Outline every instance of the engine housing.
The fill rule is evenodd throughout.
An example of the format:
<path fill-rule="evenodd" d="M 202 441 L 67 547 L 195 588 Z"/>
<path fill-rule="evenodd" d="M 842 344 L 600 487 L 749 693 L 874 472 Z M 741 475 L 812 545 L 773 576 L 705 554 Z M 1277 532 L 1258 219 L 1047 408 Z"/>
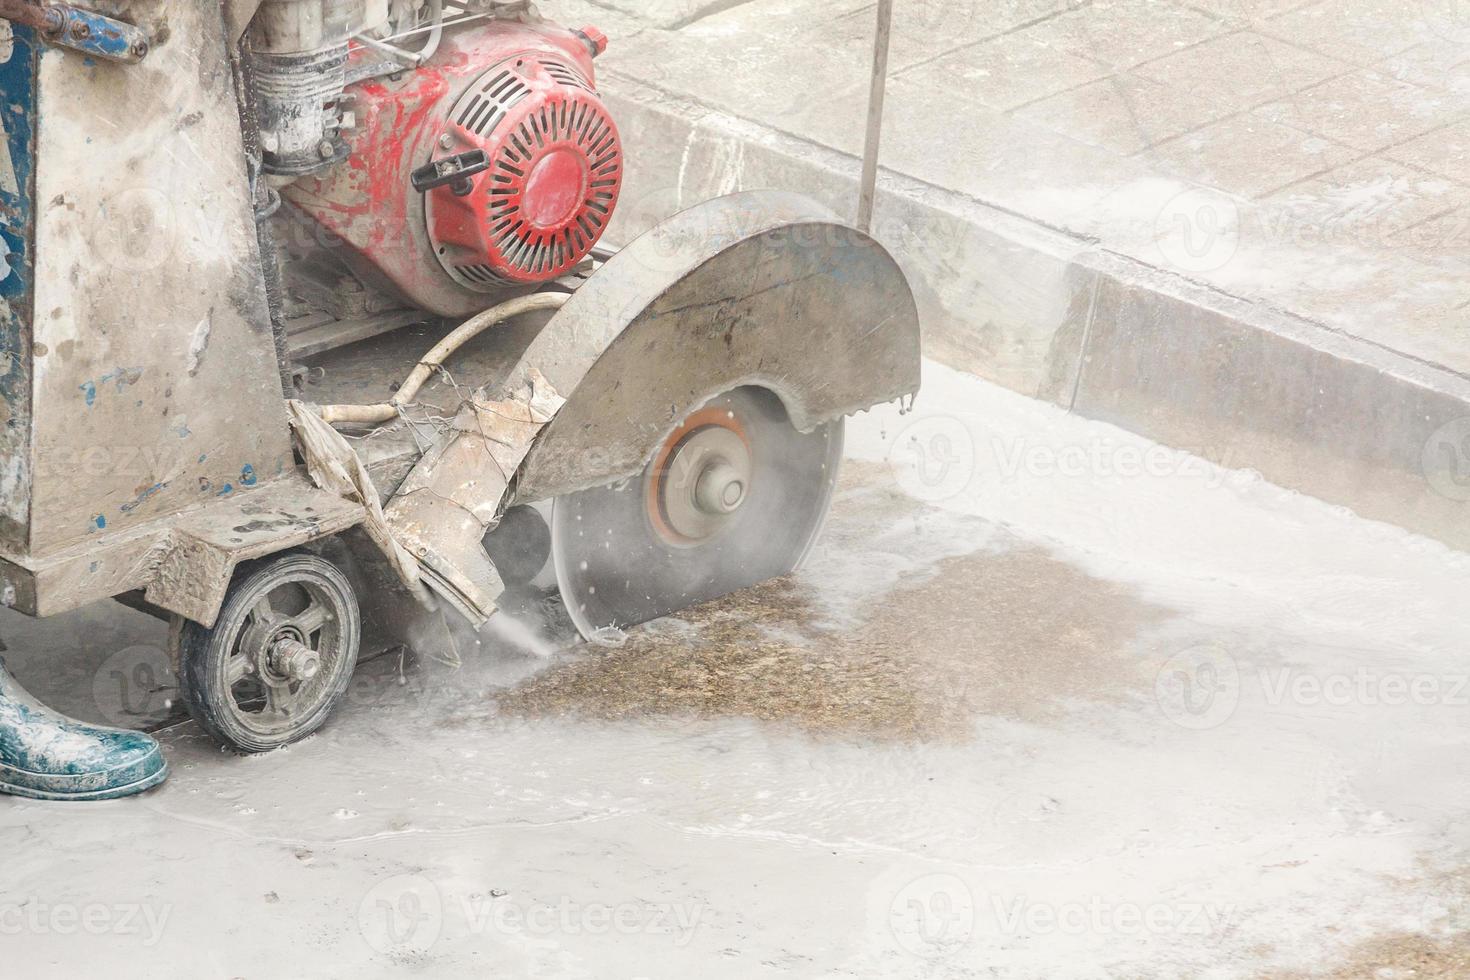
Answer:
<path fill-rule="evenodd" d="M 585 256 L 599 238 L 614 207 L 621 181 L 621 148 L 616 126 L 590 83 L 570 61 L 550 55 L 529 53 L 508 59 L 481 74 L 456 100 L 436 149 L 445 156 L 469 150 L 484 150 L 490 169 L 463 194 L 447 186 L 429 191 L 425 200 L 426 222 L 435 253 L 448 275 L 467 288 L 478 291 L 537 282 L 565 274 Z"/>
<path fill-rule="evenodd" d="M 596 91 L 592 57 L 603 42 L 595 30 L 573 31 L 547 24 L 494 20 L 447 34 L 437 52 L 423 67 L 358 83 L 349 89 L 354 126 L 346 132 L 351 151 L 345 162 L 283 188 L 282 197 L 316 229 L 314 246 L 328 245 L 359 278 L 419 308 L 443 315 L 463 315 L 488 306 L 485 294 L 523 288 L 558 277 L 577 265 L 598 241 L 616 205 L 624 166 L 617 126 Z M 469 151 L 483 151 L 487 168 L 458 183 L 445 183 L 421 193 L 413 188 L 412 172 Z"/>

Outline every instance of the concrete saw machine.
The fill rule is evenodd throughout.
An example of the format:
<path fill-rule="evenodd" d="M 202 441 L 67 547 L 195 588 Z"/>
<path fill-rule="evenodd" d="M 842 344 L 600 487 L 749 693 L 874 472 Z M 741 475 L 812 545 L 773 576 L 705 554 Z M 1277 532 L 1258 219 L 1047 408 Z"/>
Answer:
<path fill-rule="evenodd" d="M 183 700 L 194 719 L 221 744 L 247 754 L 282 747 L 321 728 L 349 686 L 365 627 L 422 647 L 425 621 L 451 614 L 480 627 L 517 595 L 557 596 L 579 633 L 593 639 L 794 570 L 816 538 L 833 493 L 845 416 L 918 390 L 919 332 L 913 296 L 895 261 L 868 234 L 889 7 L 882 2 L 859 228 L 797 193 L 751 190 L 654 217 L 618 208 L 645 134 L 621 127 L 595 71 L 609 41 L 596 27 L 560 27 L 515 0 L 120 0 L 83 6 L 0 0 L 0 327 L 6 358 L 0 384 L 0 602 L 41 617 L 110 597 L 167 620 Z M 165 779 L 165 757 L 149 736 L 85 724 L 45 709 L 0 668 L 0 791 L 47 799 L 101 799 L 142 791 Z"/>

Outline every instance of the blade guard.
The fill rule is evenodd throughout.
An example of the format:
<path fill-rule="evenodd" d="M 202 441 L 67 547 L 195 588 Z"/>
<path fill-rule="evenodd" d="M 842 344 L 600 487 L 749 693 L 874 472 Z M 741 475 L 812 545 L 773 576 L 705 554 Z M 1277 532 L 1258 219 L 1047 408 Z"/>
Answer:
<path fill-rule="evenodd" d="M 516 478 L 513 500 L 522 504 L 611 483 L 638 473 L 680 419 L 713 396 L 744 384 L 769 388 L 781 399 L 794 425 L 805 433 L 822 422 L 916 393 L 920 383 L 920 327 L 912 290 L 897 263 L 881 245 L 808 198 L 787 192 L 755 191 L 713 199 L 672 216 L 614 255 L 566 304 L 530 345 L 509 382 L 517 387 L 535 370 L 569 400 L 536 439 Z"/>
<path fill-rule="evenodd" d="M 464 425 L 453 441 L 423 458 L 385 511 L 395 534 L 426 568 L 425 581 L 474 623 L 489 617 L 502 586 L 479 542 L 507 507 L 617 482 L 641 471 L 666 436 L 689 412 L 720 392 L 748 384 L 768 388 L 781 399 L 793 424 L 801 430 L 917 392 L 920 379 L 920 332 L 913 294 L 900 268 L 884 248 L 805 197 L 781 192 L 749 192 L 711 200 L 675 215 L 618 252 L 548 321 L 495 396 L 500 415 L 523 415 L 525 425 L 512 441 L 513 450 L 487 478 L 484 427 Z M 530 403 L 540 391 L 554 399 L 554 409 L 536 411 Z"/>

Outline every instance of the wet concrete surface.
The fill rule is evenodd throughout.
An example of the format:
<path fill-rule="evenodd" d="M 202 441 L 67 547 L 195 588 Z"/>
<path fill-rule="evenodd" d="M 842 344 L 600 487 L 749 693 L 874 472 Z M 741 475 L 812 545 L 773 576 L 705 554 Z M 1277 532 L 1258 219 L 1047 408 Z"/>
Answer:
<path fill-rule="evenodd" d="M 1470 789 L 1461 774 L 1470 688 L 1460 656 L 1470 632 L 1460 613 L 1470 562 L 1443 547 L 931 367 L 918 413 L 873 412 L 849 424 L 849 458 L 826 533 L 800 573 L 632 631 L 620 649 L 568 645 L 558 631 L 521 645 L 488 630 L 466 646 L 464 667 L 388 654 L 364 664 L 335 720 L 317 736 L 266 757 L 232 757 L 177 717 L 159 623 L 123 607 L 97 607 L 44 623 L 4 615 L 0 626 L 16 676 L 52 703 L 81 716 L 163 727 L 173 778 L 145 797 L 87 807 L 0 800 L 0 936 L 15 975 L 70 976 L 104 966 L 109 976 L 756 977 L 1339 977 L 1464 975 Z"/>

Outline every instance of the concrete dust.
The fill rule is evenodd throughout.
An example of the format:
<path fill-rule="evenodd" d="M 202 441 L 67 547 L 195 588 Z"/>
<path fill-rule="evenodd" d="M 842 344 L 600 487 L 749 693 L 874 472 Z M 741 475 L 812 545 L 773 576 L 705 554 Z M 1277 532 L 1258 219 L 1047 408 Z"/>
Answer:
<path fill-rule="evenodd" d="M 687 611 L 667 622 L 634 629 L 621 650 L 597 650 L 497 696 L 502 711 L 528 716 L 578 716 L 606 721 L 673 715 L 703 718 L 741 717 L 797 727 L 813 735 L 887 739 L 963 741 L 971 735 L 974 716 L 983 714 L 1034 722 L 1056 717 L 1074 700 L 1121 700 L 1150 679 L 1129 655 L 1129 643 L 1143 628 L 1169 617 L 1166 610 L 1141 601 L 1114 584 L 1094 579 L 1043 551 L 1028 547 L 998 554 L 975 554 L 943 560 L 923 582 L 896 590 L 867 611 L 866 620 L 850 629 L 833 629 L 820 623 L 811 585 L 789 578 L 753 587 Z M 922 626 L 922 642 L 915 643 L 915 625 Z"/>
<path fill-rule="evenodd" d="M 1292 972 L 1273 975 L 1273 980 L 1394 980 L 1461 980 L 1470 975 L 1470 935 L 1441 939 L 1417 934 L 1406 934 L 1379 938 L 1363 943 L 1348 954 L 1345 962 L 1325 972 Z"/>

